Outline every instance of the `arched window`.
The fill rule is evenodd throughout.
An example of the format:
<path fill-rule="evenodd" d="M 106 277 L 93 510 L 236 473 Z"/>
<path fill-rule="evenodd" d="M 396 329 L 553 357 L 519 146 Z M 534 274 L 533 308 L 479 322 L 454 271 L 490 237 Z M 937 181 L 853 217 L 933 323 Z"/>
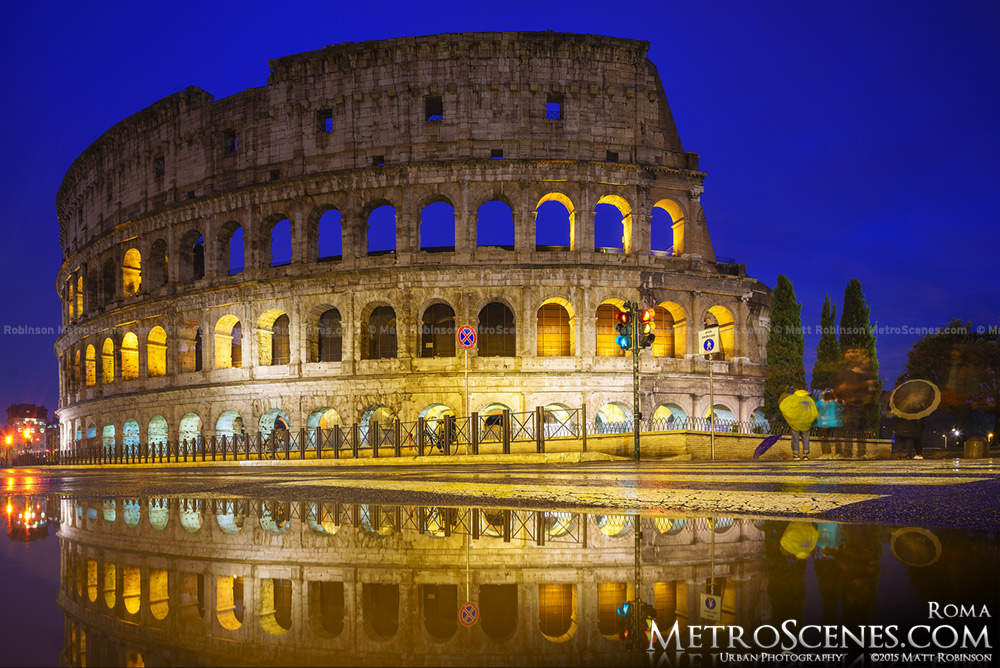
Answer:
<path fill-rule="evenodd" d="M 217 420 L 215 431 L 217 437 L 224 437 L 231 440 L 234 436 L 241 436 L 244 434 L 243 421 L 239 413 L 233 410 L 229 410 L 222 413 Z"/>
<path fill-rule="evenodd" d="M 106 306 L 115 300 L 116 292 L 115 279 L 116 281 L 116 269 L 114 259 L 109 258 L 104 261 L 102 271 L 101 300 L 101 305 Z"/>
<path fill-rule="evenodd" d="M 93 387 L 96 383 L 96 353 L 93 345 L 88 345 L 86 349 L 85 364 L 85 383 L 87 387 Z"/>
<path fill-rule="evenodd" d="M 633 430 L 632 418 L 632 414 L 630 410 L 622 404 L 616 403 L 608 403 L 599 408 L 595 416 L 595 422 L 598 429 L 598 433 L 622 433 Z"/>
<path fill-rule="evenodd" d="M 262 314 L 258 322 L 258 338 L 259 356 L 258 363 L 263 366 L 284 365 L 290 362 L 289 319 L 285 313 L 276 309 L 270 309 Z"/>
<path fill-rule="evenodd" d="M 82 355 L 81 351 L 78 348 L 75 352 L 75 362 L 73 372 L 74 379 L 73 384 L 74 388 L 78 390 L 81 386 L 83 382 L 83 368 L 81 355 Z"/>
<path fill-rule="evenodd" d="M 456 338 L 455 315 L 454 311 L 448 304 L 438 303 L 430 306 L 424 312 L 420 338 L 421 344 L 420 357 L 454 357 L 456 350 Z"/>
<path fill-rule="evenodd" d="M 396 253 L 396 246 L 397 223 L 395 210 L 391 205 L 385 204 L 371 211 L 367 219 L 367 255 L 372 256 Z"/>
<path fill-rule="evenodd" d="M 619 357 L 625 355 L 625 350 L 615 343 L 618 335 L 616 328 L 618 323 L 617 314 L 621 311 L 616 303 L 602 303 L 598 308 L 596 314 L 597 319 L 596 330 L 596 357 Z M 657 339 L 659 338 L 659 331 L 656 331 Z"/>
<path fill-rule="evenodd" d="M 317 341 L 317 362 L 340 362 L 342 358 L 342 323 L 340 314 L 337 309 L 329 309 L 320 316 L 318 324 Z"/>
<path fill-rule="evenodd" d="M 178 366 L 181 373 L 200 371 L 202 367 L 201 354 L 201 330 L 199 324 L 195 321 L 185 321 L 181 327 L 178 339 Z"/>
<path fill-rule="evenodd" d="M 714 326 L 718 326 L 720 331 L 720 346 L 712 359 L 719 360 L 727 360 L 732 358 L 735 352 L 734 329 L 734 323 L 732 314 L 727 308 L 719 305 L 710 307 L 705 316 L 704 324 L 705 328 Z"/>
<path fill-rule="evenodd" d="M 138 455 L 140 443 L 140 428 L 138 422 L 134 419 L 129 419 L 124 423 L 122 432 L 124 453 L 128 456 L 133 456 Z"/>
<path fill-rule="evenodd" d="M 293 259 L 291 225 L 288 219 L 284 218 L 275 223 L 270 234 L 270 240 L 269 251 L 270 257 L 269 266 L 274 267 L 289 265 Z"/>
<path fill-rule="evenodd" d="M 683 211 L 674 200 L 664 199 L 655 204 L 651 213 L 651 251 L 653 255 L 670 256 L 681 256 L 684 252 L 684 232 L 685 220 Z"/>
<path fill-rule="evenodd" d="M 245 612 L 244 581 L 242 577 L 236 576 L 217 576 L 216 583 L 217 618 L 222 627 L 228 630 L 236 630 L 241 627 Z"/>
<path fill-rule="evenodd" d="M 193 230 L 183 236 L 180 244 L 179 255 L 180 281 L 190 282 L 204 278 L 205 265 L 204 260 L 204 238 L 200 232 Z"/>
<path fill-rule="evenodd" d="M 135 333 L 131 332 L 127 332 L 122 339 L 121 352 L 122 380 L 133 380 L 138 378 L 138 339 Z"/>
<path fill-rule="evenodd" d="M 338 260 L 342 258 L 342 216 L 340 211 L 333 209 L 324 213 L 319 219 L 317 232 L 318 258 L 320 262 Z"/>
<path fill-rule="evenodd" d="M 148 265 L 149 283 L 154 289 L 165 285 L 168 281 L 168 268 L 167 245 L 165 239 L 158 239 L 153 242 L 151 247 Z"/>
<path fill-rule="evenodd" d="M 102 348 L 102 384 L 107 385 L 114 383 L 115 373 L 115 353 L 113 340 L 110 338 L 106 338 L 103 343 Z"/>
<path fill-rule="evenodd" d="M 455 250 L 455 218 L 453 205 L 445 201 L 438 201 L 428 205 L 421 211 L 419 233 L 420 249 L 426 252 L 446 252 Z"/>
<path fill-rule="evenodd" d="M 624 198 L 614 195 L 608 195 L 600 198 L 594 212 L 595 238 L 595 250 L 607 252 L 630 252 L 632 241 L 632 218 L 630 205 Z"/>
<path fill-rule="evenodd" d="M 399 623 L 399 586 L 394 584 L 385 584 L 364 582 L 362 586 L 362 604 L 364 625 L 369 634 L 381 639 L 391 638 L 396 634 Z"/>
<path fill-rule="evenodd" d="M 309 583 L 310 589 L 310 609 L 316 617 L 320 628 L 330 637 L 336 637 L 343 631 L 345 610 L 344 582 L 322 581 L 314 581 Z"/>
<path fill-rule="evenodd" d="M 477 246 L 481 247 L 486 246 L 501 248 L 507 250 L 514 250 L 515 244 L 515 229 L 512 210 L 508 204 L 499 200 L 491 200 L 480 206 L 477 212 Z"/>
<path fill-rule="evenodd" d="M 617 609 L 628 600 L 626 583 L 597 583 L 598 631 L 603 635 L 617 638 Z"/>
<path fill-rule="evenodd" d="M 573 355 L 571 318 L 567 310 L 561 303 L 552 303 L 542 304 L 537 313 L 537 353 L 538 357 L 549 356 L 568 356 Z"/>
<path fill-rule="evenodd" d="M 493 585 L 479 585 L 479 605 L 481 613 L 481 622 L 484 633 L 491 638 L 498 640 L 506 639 L 512 635 L 517 625 L 518 601 L 517 584 L 495 584 Z"/>
<path fill-rule="evenodd" d="M 122 265 L 123 292 L 125 297 L 130 297 L 138 294 L 141 288 L 141 256 L 140 251 L 134 248 L 130 248 L 125 252 Z"/>
<path fill-rule="evenodd" d="M 684 410 L 675 404 L 668 403 L 658 406 L 653 415 L 653 419 L 657 429 L 685 429 L 687 416 Z"/>
<path fill-rule="evenodd" d="M 680 305 L 673 302 L 664 302 L 656 307 L 654 320 L 655 326 L 655 337 L 652 348 L 652 357 L 660 357 L 683 358 L 686 352 L 686 317 L 683 309 Z"/>
<path fill-rule="evenodd" d="M 149 332 L 147 343 L 147 377 L 160 377 L 166 375 L 166 357 L 167 347 L 165 330 L 161 326 L 156 326 Z"/>
<path fill-rule="evenodd" d="M 158 415 L 150 420 L 147 427 L 147 440 L 150 447 L 157 447 L 165 445 L 168 439 L 168 423 L 162 416 Z"/>
<path fill-rule="evenodd" d="M 192 412 L 184 415 L 179 424 L 178 438 L 182 442 L 189 441 L 196 441 L 202 437 L 202 420 L 198 414 Z"/>
<path fill-rule="evenodd" d="M 232 315 L 224 315 L 217 321 L 215 329 L 215 369 L 240 368 L 242 359 L 242 338 L 241 325 L 238 319 Z"/>
<path fill-rule="evenodd" d="M 245 270 L 245 238 L 243 228 L 236 221 L 229 221 L 223 225 L 218 234 L 217 267 L 222 268 L 227 268 L 227 275 L 233 275 L 241 273 Z"/>
<path fill-rule="evenodd" d="M 722 404 L 715 404 L 714 411 L 706 411 L 705 417 L 710 423 L 714 423 L 715 431 L 730 431 L 735 418 L 734 413 L 726 406 Z"/>
<path fill-rule="evenodd" d="M 290 428 L 290 419 L 287 413 L 283 410 L 279 408 L 272 408 L 265 412 L 261 417 L 258 423 L 258 427 L 261 438 L 267 439 L 273 432 L 276 438 L 287 434 Z"/>
<path fill-rule="evenodd" d="M 311 430 L 318 428 L 326 430 L 342 424 L 340 416 L 335 409 L 328 407 L 322 407 L 312 412 L 307 419 L 307 428 Z"/>
<path fill-rule="evenodd" d="M 576 590 L 574 585 L 568 584 L 538 584 L 538 597 L 539 629 L 543 636 L 550 640 L 557 641 L 567 640 L 573 633 L 575 625 L 576 611 Z"/>
<path fill-rule="evenodd" d="M 560 193 L 550 193 L 541 198 L 536 208 L 535 215 L 536 233 L 535 237 L 536 249 L 545 251 L 566 250 L 575 250 L 575 213 L 572 201 L 566 196 Z"/>
<path fill-rule="evenodd" d="M 379 306 L 374 309 L 368 319 L 367 327 L 363 330 L 362 343 L 362 359 L 378 359 L 395 358 L 397 353 L 396 324 L 396 318 L 394 310 L 388 306 Z"/>
<path fill-rule="evenodd" d="M 76 313 L 78 319 L 84 315 L 84 277 L 81 275 L 76 278 Z"/>
<path fill-rule="evenodd" d="M 286 632 L 291 628 L 292 618 L 291 610 L 292 592 L 291 580 L 267 578 L 259 581 L 258 597 L 259 605 L 259 621 L 263 629 L 273 635 L 280 635 Z"/>
<path fill-rule="evenodd" d="M 483 357 L 499 356 L 504 357 L 514 357 L 516 353 L 516 330 L 514 317 L 512 311 L 505 305 L 499 302 L 492 302 L 485 305 L 480 311 L 478 316 L 477 345 L 478 356 Z"/>
<path fill-rule="evenodd" d="M 424 621 L 424 625 L 429 635 L 438 640 L 446 640 L 452 637 L 458 629 L 458 617 L 455 613 L 458 607 L 458 586 L 453 584 L 425 584 L 420 586 Z"/>

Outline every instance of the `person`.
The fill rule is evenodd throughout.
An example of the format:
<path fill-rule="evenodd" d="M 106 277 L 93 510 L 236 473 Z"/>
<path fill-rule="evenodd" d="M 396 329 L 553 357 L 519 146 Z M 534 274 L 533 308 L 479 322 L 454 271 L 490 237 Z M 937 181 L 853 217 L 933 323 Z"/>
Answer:
<path fill-rule="evenodd" d="M 866 459 L 866 437 L 867 415 L 875 383 L 875 377 L 872 373 L 866 356 L 863 350 L 856 348 L 851 348 L 844 351 L 845 366 L 837 373 L 835 386 L 837 398 L 843 401 L 843 429 L 845 442 L 844 455 L 849 457 L 856 443 L 856 455 L 858 459 Z"/>
<path fill-rule="evenodd" d="M 897 440 L 898 445 L 905 456 L 909 456 L 911 449 L 914 452 L 913 459 L 918 460 L 922 460 L 922 447 L 921 438 L 924 428 L 924 419 L 912 420 L 902 418 L 897 416 L 894 420 L 893 427 L 893 432 Z"/>
<path fill-rule="evenodd" d="M 818 416 L 816 405 L 805 389 L 804 385 L 797 385 L 793 393 L 780 402 L 779 410 L 791 429 L 791 447 L 794 460 L 800 459 L 799 452 L 799 446 L 800 440 L 802 445 L 802 454 L 801 459 L 808 460 L 809 450 L 809 431 Z"/>
<path fill-rule="evenodd" d="M 843 458 L 843 448 L 840 436 L 843 425 L 843 406 L 836 398 L 832 389 L 828 388 L 823 393 L 821 397 L 816 403 L 818 417 L 815 426 L 820 429 L 819 436 L 823 439 L 821 443 L 822 457 L 831 457 L 831 442 L 834 450 L 833 457 L 839 459 Z"/>

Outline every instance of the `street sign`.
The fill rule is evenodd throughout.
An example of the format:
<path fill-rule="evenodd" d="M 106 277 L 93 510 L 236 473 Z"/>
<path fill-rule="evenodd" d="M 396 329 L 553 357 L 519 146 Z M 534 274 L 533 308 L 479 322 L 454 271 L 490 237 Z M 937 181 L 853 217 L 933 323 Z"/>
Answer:
<path fill-rule="evenodd" d="M 720 341 L 719 326 L 715 326 L 700 330 L 698 333 L 699 345 L 699 352 L 706 355 L 716 353 L 719 348 Z"/>
<path fill-rule="evenodd" d="M 702 619 L 713 621 L 720 621 L 721 617 L 721 599 L 717 596 L 709 594 L 701 594 L 701 609 L 700 614 Z"/>
<path fill-rule="evenodd" d="M 458 331 L 458 339 L 461 346 L 466 349 L 474 347 L 476 340 L 476 332 L 470 325 L 463 325 Z"/>
<path fill-rule="evenodd" d="M 473 626 L 477 622 L 479 615 L 479 610 L 477 605 L 470 601 L 462 605 L 459 612 L 460 621 L 464 626 L 469 627 Z"/>

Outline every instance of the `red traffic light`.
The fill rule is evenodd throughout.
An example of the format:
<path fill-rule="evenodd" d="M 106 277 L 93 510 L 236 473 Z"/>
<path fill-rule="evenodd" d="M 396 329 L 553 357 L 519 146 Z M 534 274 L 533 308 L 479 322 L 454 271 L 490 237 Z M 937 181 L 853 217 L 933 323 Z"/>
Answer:
<path fill-rule="evenodd" d="M 655 317 L 655 309 L 651 308 L 648 308 L 641 312 L 640 318 L 641 322 L 645 323 L 652 321 Z"/>
<path fill-rule="evenodd" d="M 616 319 L 623 324 L 628 324 L 630 321 L 630 316 L 628 312 L 624 311 L 619 311 L 616 315 Z"/>

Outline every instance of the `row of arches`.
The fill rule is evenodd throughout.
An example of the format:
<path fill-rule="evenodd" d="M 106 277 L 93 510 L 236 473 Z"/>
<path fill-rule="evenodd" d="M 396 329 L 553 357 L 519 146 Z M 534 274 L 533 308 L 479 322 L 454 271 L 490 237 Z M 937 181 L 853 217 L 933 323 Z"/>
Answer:
<path fill-rule="evenodd" d="M 176 439 L 181 442 L 205 439 L 207 426 L 198 412 L 184 414 L 173 431 L 163 415 L 153 416 L 143 430 L 136 418 L 129 418 L 122 424 L 120 434 L 114 422 L 105 422 L 99 433 L 93 421 L 75 431 L 78 444 L 86 438 L 89 445 L 99 441 L 106 450 L 114 452 L 120 441 L 123 453 L 130 455 L 138 453 L 143 443 L 158 447 Z M 250 435 L 255 429 L 265 440 L 274 434 L 276 438 L 283 437 L 293 430 L 302 427 L 311 433 L 316 429 L 328 430 L 346 423 L 338 411 L 327 405 L 309 412 L 304 425 L 296 425 L 283 408 L 272 408 L 262 413 L 256 423 L 248 426 L 240 412 L 231 409 L 221 412 L 209 432 L 218 438 L 230 439 Z M 702 429 L 706 420 L 714 422 L 717 431 L 730 431 L 733 423 L 739 421 L 739 411 L 725 403 L 716 403 L 711 411 L 706 409 L 698 421 L 689 421 L 689 412 L 675 403 L 661 403 L 653 410 L 651 429 L 656 430 L 687 429 Z M 623 402 L 609 402 L 598 408 L 593 417 L 597 433 L 629 432 L 633 429 L 631 408 Z M 553 403 L 542 407 L 546 438 L 562 436 L 577 432 L 575 413 L 563 404 Z M 445 418 L 458 415 L 453 408 L 443 403 L 432 403 L 420 410 L 418 416 L 426 421 L 428 429 L 437 434 L 444 428 Z M 357 422 L 364 433 L 373 422 L 386 426 L 400 417 L 390 408 L 382 404 L 374 404 L 363 410 Z M 499 429 L 501 415 L 506 411 L 514 412 L 510 407 L 500 402 L 493 401 L 483 405 L 477 412 L 482 417 L 487 430 L 482 437 L 491 438 L 491 429 Z M 763 426 L 768 425 L 761 408 L 755 408 L 748 419 Z"/>
<path fill-rule="evenodd" d="M 307 218 L 304 235 L 307 258 L 294 258 L 296 232 L 288 215 L 277 213 L 266 218 L 249 248 L 242 224 L 232 220 L 221 225 L 208 241 L 202 229 L 190 229 L 179 236 L 173 254 L 175 258 L 174 280 L 184 283 L 206 278 L 206 254 L 211 254 L 216 275 L 242 274 L 248 266 L 248 250 L 254 250 L 261 267 L 282 267 L 295 261 L 330 262 L 343 259 L 345 239 L 342 210 L 326 206 Z M 78 319 L 121 298 L 129 298 L 168 284 L 170 247 L 165 238 L 156 238 L 145 248 L 140 248 L 137 240 L 127 241 L 123 250 L 77 268 L 67 279 L 63 291 L 67 323 Z M 531 214 L 535 231 L 535 251 L 580 250 L 580 233 L 576 205 L 567 194 L 551 191 L 540 198 Z M 603 195 L 592 212 L 594 250 L 607 253 L 631 253 L 633 242 L 633 211 L 628 199 L 618 195 Z M 416 249 L 430 253 L 456 250 L 456 211 L 450 199 L 440 194 L 430 197 L 419 212 Z M 481 204 L 475 211 L 475 246 L 503 250 L 515 249 L 515 226 L 513 210 L 508 199 L 492 199 Z M 675 200 L 662 199 L 653 205 L 649 214 L 650 254 L 665 256 L 683 254 L 684 211 Z M 397 252 L 397 209 L 387 200 L 376 200 L 362 210 L 363 254 L 378 256 Z"/>
<path fill-rule="evenodd" d="M 157 324 L 145 334 L 145 376 L 152 378 L 168 375 L 168 349 L 175 348 L 175 373 L 201 372 L 207 362 L 214 369 L 241 368 L 249 358 L 244 348 L 243 324 L 236 315 L 226 314 L 217 319 L 208 337 L 199 321 L 183 321 L 173 341 L 168 341 L 166 328 Z M 65 385 L 72 394 L 83 388 L 140 378 L 140 339 L 136 331 L 125 331 L 118 341 L 112 334 L 94 343 L 80 343 L 64 360 Z M 548 298 L 536 309 L 536 355 L 541 358 L 578 355 L 576 312 L 571 302 L 562 298 Z M 312 363 L 337 362 L 344 360 L 345 331 L 340 309 L 324 304 L 306 314 L 305 340 L 299 340 L 300 358 Z M 397 357 L 399 328 L 395 309 L 387 303 L 369 303 L 354 335 L 361 360 L 393 359 Z M 502 301 L 490 301 L 478 311 L 476 354 L 481 357 L 513 357 L 518 355 L 518 328 L 513 309 Z M 435 300 L 422 310 L 416 330 L 416 356 L 427 358 L 456 356 L 456 310 L 445 300 Z M 292 323 L 288 312 L 274 308 L 263 311 L 255 324 L 257 366 L 288 365 L 292 360 Z M 683 307 L 675 302 L 662 302 L 655 307 L 656 338 L 652 347 L 652 357 L 684 358 L 687 353 L 688 317 Z M 594 312 L 594 350 L 597 357 L 621 357 L 625 353 L 616 343 L 616 317 L 623 300 L 605 300 Z M 734 354 L 735 332 L 733 314 L 726 306 L 713 305 L 704 313 L 704 324 L 720 326 L 721 345 L 715 359 L 726 359 Z M 212 359 L 206 360 L 206 344 Z"/>

